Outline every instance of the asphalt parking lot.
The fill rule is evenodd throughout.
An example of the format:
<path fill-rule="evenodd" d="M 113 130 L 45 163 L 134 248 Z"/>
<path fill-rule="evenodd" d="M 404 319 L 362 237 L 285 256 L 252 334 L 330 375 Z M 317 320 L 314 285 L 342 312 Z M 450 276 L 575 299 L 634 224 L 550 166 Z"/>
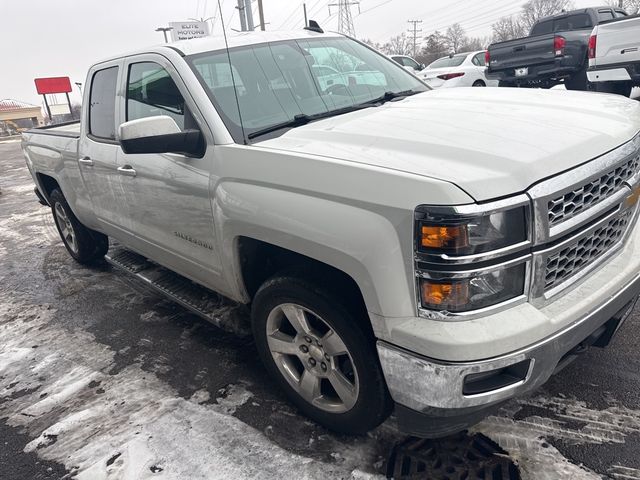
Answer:
<path fill-rule="evenodd" d="M 392 446 L 405 439 L 389 421 L 364 438 L 335 435 L 302 417 L 275 388 L 259 362 L 252 341 L 215 328 L 104 263 L 88 269 L 73 262 L 60 241 L 48 208 L 39 205 L 17 141 L 0 143 L 0 479 L 287 478 L 384 478 Z M 497 443 L 515 464 L 523 479 L 593 478 L 640 479 L 640 316 L 637 309 L 608 350 L 592 349 L 553 378 L 537 394 L 508 403 L 497 416 L 487 419 L 468 435 L 480 433 Z M 473 472 L 473 459 L 467 459 Z"/>

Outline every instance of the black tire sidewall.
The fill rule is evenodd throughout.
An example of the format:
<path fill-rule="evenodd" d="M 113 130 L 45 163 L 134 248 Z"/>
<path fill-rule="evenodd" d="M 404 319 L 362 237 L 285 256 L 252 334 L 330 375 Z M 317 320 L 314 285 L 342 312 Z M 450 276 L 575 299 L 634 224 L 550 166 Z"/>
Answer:
<path fill-rule="evenodd" d="M 252 326 L 257 349 L 265 367 L 291 400 L 305 415 L 332 430 L 349 434 L 363 434 L 379 425 L 390 413 L 392 404 L 381 369 L 375 347 L 375 340 L 371 333 L 365 331 L 349 311 L 335 295 L 311 282 L 295 276 L 282 275 L 274 277 L 263 284 L 255 296 L 252 307 Z M 350 353 L 358 376 L 359 384 L 359 395 L 355 406 L 347 412 L 339 414 L 324 411 L 310 404 L 299 395 L 281 374 L 272 357 L 268 347 L 266 335 L 266 319 L 273 308 L 284 303 L 296 303 L 316 313 L 341 337 Z"/>
<path fill-rule="evenodd" d="M 71 209 L 66 199 L 60 190 L 54 189 L 50 194 L 49 198 L 56 227 L 65 246 L 70 255 L 78 262 L 83 264 L 90 263 L 104 256 L 108 249 L 108 240 L 106 236 L 100 233 L 89 229 L 82 224 L 77 218 Z M 55 210 L 58 204 L 62 207 L 73 228 L 77 243 L 78 251 L 74 252 L 63 237 L 62 233 Z"/>

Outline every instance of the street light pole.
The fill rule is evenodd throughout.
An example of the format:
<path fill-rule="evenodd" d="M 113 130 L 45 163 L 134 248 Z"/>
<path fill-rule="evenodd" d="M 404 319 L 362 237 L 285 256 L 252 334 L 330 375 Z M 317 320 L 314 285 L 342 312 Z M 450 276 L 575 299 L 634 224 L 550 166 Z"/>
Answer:
<path fill-rule="evenodd" d="M 164 36 L 165 43 L 169 43 L 167 32 L 172 30 L 174 28 L 172 27 L 159 27 L 154 31 L 158 32 L 162 32 Z"/>

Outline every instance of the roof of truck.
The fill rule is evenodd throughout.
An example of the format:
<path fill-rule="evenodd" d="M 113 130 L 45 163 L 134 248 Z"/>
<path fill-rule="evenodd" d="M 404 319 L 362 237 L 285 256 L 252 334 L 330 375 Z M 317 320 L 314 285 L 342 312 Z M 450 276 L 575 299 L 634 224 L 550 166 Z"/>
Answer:
<path fill-rule="evenodd" d="M 261 31 L 239 32 L 231 32 L 227 34 L 227 40 L 229 48 L 248 45 L 288 40 L 316 38 L 329 38 L 342 35 L 334 32 L 320 33 L 304 29 L 292 31 Z M 140 49 L 104 59 L 97 63 L 101 63 L 133 55 L 147 53 L 160 53 L 169 49 L 177 51 L 182 55 L 189 55 L 218 50 L 226 48 L 225 36 L 219 35 L 212 35 L 212 36 L 157 45 Z"/>

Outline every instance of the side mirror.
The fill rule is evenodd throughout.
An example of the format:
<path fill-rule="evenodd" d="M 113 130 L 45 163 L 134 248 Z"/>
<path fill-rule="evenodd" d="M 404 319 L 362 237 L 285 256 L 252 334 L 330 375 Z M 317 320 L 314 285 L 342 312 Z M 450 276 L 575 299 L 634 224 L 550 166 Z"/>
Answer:
<path fill-rule="evenodd" d="M 195 129 L 182 131 L 171 117 L 163 115 L 132 120 L 121 124 L 119 128 L 119 143 L 124 153 L 129 154 L 174 153 L 184 154 L 189 156 L 200 157 L 204 154 L 205 146 L 203 137 L 200 131 Z"/>
<path fill-rule="evenodd" d="M 424 70 L 426 67 L 427 66 L 423 63 L 421 63 L 420 66 L 420 70 Z"/>

